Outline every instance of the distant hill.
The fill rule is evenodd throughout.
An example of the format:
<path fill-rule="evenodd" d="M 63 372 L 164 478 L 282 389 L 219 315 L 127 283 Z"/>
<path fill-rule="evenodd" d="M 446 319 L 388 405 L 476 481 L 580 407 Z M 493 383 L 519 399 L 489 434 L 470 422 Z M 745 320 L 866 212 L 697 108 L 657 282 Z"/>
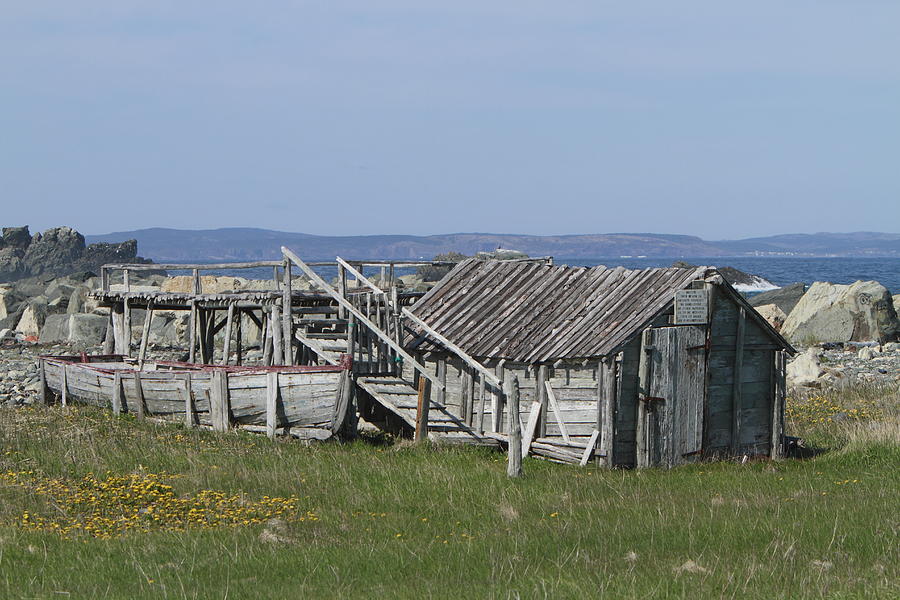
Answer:
<path fill-rule="evenodd" d="M 279 258 L 281 245 L 289 246 L 301 256 L 313 260 L 332 259 L 336 256 L 358 259 L 395 258 L 405 259 L 430 258 L 437 254 L 452 251 L 472 254 L 501 247 L 519 250 L 533 256 L 549 255 L 570 258 L 593 258 L 631 256 L 664 257 L 709 257 L 772 254 L 818 256 L 900 256 L 900 234 L 874 233 L 830 234 L 792 234 L 732 241 L 705 241 L 696 236 L 641 233 L 626 233 L 544 236 L 511 234 L 465 233 L 424 236 L 404 235 L 326 236 L 248 228 L 226 228 L 210 230 L 184 230 L 161 228 L 85 236 L 88 242 L 116 242 L 136 238 L 140 254 L 156 261 L 215 260 L 262 260 Z"/>

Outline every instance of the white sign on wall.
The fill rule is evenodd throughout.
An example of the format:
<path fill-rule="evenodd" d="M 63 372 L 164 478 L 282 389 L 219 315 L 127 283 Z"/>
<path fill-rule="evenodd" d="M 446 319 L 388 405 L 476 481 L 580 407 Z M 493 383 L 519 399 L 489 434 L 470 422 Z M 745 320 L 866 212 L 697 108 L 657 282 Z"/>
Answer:
<path fill-rule="evenodd" d="M 689 289 L 675 292 L 675 324 L 707 324 L 709 308 L 707 290 L 701 289 Z"/>

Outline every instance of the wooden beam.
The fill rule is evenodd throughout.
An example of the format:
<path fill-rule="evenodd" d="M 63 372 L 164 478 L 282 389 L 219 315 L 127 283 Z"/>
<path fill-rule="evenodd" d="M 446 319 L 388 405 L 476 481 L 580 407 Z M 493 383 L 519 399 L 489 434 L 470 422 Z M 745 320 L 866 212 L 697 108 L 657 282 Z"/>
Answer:
<path fill-rule="evenodd" d="M 367 278 L 359 271 L 340 257 L 336 258 L 337 263 L 341 266 L 348 272 L 353 275 L 356 279 L 374 292 L 378 294 L 386 296 L 386 292 L 380 288 L 373 282 Z"/>
<path fill-rule="evenodd" d="M 567 444 L 571 442 L 565 423 L 562 417 L 561 411 L 551 384 L 549 381 L 545 381 L 545 387 L 549 404 L 554 414 L 563 439 Z"/>
<path fill-rule="evenodd" d="M 193 397 L 190 371 L 180 375 L 182 385 L 180 391 L 184 405 L 185 417 L 185 427 L 192 428 L 197 425 L 196 410 Z"/>
<path fill-rule="evenodd" d="M 117 415 L 123 414 L 123 391 L 121 370 L 117 369 L 114 373 L 113 390 L 113 394 L 111 404 L 112 412 Z"/>
<path fill-rule="evenodd" d="M 549 367 L 545 364 L 540 364 L 537 369 L 536 386 L 535 394 L 537 402 L 541 403 L 542 411 L 539 412 L 541 416 L 537 424 L 537 437 L 546 437 L 546 418 L 548 403 L 547 390 L 546 385 L 549 379 Z"/>
<path fill-rule="evenodd" d="M 438 332 L 424 321 L 411 312 L 408 308 L 404 307 L 402 311 L 403 316 L 409 319 L 450 350 L 459 356 L 468 364 L 475 369 L 490 383 L 496 387 L 502 388 L 502 381 L 476 360 L 455 344 Z"/>
<path fill-rule="evenodd" d="M 638 398 L 636 433 L 636 468 L 649 467 L 648 443 L 647 410 L 647 398 L 649 394 L 649 352 L 651 351 L 652 329 L 648 328 L 642 332 L 639 359 L 638 384 Z"/>
<path fill-rule="evenodd" d="M 46 369 L 46 365 L 45 360 L 39 358 L 40 391 L 41 404 L 48 406 L 50 405 L 50 390 L 47 384 Z"/>
<path fill-rule="evenodd" d="M 744 344 L 745 328 L 746 316 L 745 309 L 742 305 L 739 309 L 735 346 L 735 354 L 733 370 L 732 413 L 732 450 L 734 455 L 737 455 L 740 450 L 741 418 L 742 400 L 742 379 Z"/>
<path fill-rule="evenodd" d="M 280 308 L 277 304 L 272 306 L 271 313 L 270 322 L 272 326 L 273 354 L 273 358 L 274 364 L 279 365 L 285 364 L 284 359 L 284 348 L 282 330 L 282 321 L 280 312 Z"/>
<path fill-rule="evenodd" d="M 600 461 L 602 466 L 610 467 L 614 466 L 613 458 L 614 446 L 614 431 L 615 413 L 617 402 L 616 392 L 617 388 L 617 364 L 614 356 L 601 361 L 599 369 L 603 376 L 598 378 L 598 386 L 602 388 L 602 397 L 598 400 L 602 402 L 600 409 L 601 419 L 600 428 Z"/>
<path fill-rule="evenodd" d="M 296 254 L 286 247 L 282 247 L 282 252 L 314 282 L 333 298 L 348 312 L 356 317 L 357 325 L 362 324 L 372 331 L 383 340 L 400 356 L 409 364 L 416 368 L 438 388 L 442 387 L 439 380 L 434 376 L 427 372 L 426 368 L 405 351 L 400 344 L 392 339 L 361 313 L 355 306 L 342 296 L 299 258 Z"/>
<path fill-rule="evenodd" d="M 599 430 L 595 429 L 592 434 L 588 441 L 583 454 L 580 461 L 580 466 L 585 466 L 588 462 L 593 454 L 595 445 L 600 434 Z"/>
<path fill-rule="evenodd" d="M 527 456 L 530 450 L 532 442 L 535 437 L 541 417 L 543 406 L 538 400 L 532 403 L 524 436 L 521 443 L 522 446 L 521 451 L 523 458 Z M 510 423 L 512 423 L 512 420 L 519 421 L 518 408 L 515 413 L 511 410 L 509 411 Z"/>
<path fill-rule="evenodd" d="M 267 380 L 266 411 L 266 433 L 270 439 L 274 439 L 276 434 L 277 422 L 277 404 L 279 392 L 278 372 L 270 372 L 266 374 Z"/>
<path fill-rule="evenodd" d="M 146 415 L 145 413 L 146 409 L 141 379 L 141 371 L 136 369 L 133 373 L 133 379 L 135 391 L 136 407 L 136 414 L 138 419 L 144 419 Z"/>
<path fill-rule="evenodd" d="M 196 358 L 196 354 L 198 310 L 196 300 L 192 299 L 190 303 L 189 330 L 189 363 L 195 363 Z"/>

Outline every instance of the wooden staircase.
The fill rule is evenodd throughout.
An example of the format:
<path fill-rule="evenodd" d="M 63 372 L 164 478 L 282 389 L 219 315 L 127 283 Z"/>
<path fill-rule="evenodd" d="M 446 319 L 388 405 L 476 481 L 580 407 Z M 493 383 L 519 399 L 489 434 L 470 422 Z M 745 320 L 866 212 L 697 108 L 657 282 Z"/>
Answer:
<path fill-rule="evenodd" d="M 419 393 L 415 382 L 403 378 L 404 364 L 408 366 L 416 379 L 423 377 L 435 385 L 444 386 L 427 369 L 402 348 L 402 335 L 400 330 L 401 310 L 395 290 L 391 295 L 379 288 L 342 259 L 336 259 L 342 268 L 339 289 L 334 289 L 289 249 L 282 247 L 284 256 L 303 271 L 308 277 L 335 300 L 338 305 L 310 307 L 298 322 L 294 337 L 301 343 L 300 364 L 339 364 L 342 353 L 352 356 L 352 371 L 358 397 L 360 393 L 396 418 L 405 429 L 412 429 L 418 440 L 423 435 L 435 441 L 485 445 L 499 445 L 499 439 L 478 432 L 442 404 L 427 396 L 427 421 L 421 429 L 417 429 Z M 347 271 L 366 287 L 349 292 L 345 279 Z M 414 318 L 408 311 L 404 311 L 407 318 Z"/>

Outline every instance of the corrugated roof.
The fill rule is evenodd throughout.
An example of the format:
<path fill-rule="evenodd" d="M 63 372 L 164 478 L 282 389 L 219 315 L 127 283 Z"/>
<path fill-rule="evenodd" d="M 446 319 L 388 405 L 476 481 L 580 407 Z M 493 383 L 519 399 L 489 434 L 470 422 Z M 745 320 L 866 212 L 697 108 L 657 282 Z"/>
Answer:
<path fill-rule="evenodd" d="M 412 312 L 472 356 L 483 358 L 498 358 L 529 363 L 604 356 L 615 351 L 671 303 L 675 292 L 712 273 L 709 267 L 630 270 L 622 268 L 550 266 L 544 263 L 489 261 L 469 259 L 461 263 L 411 308 Z M 432 349 L 434 342 L 422 335 L 409 337 L 406 342 L 413 348 Z"/>

